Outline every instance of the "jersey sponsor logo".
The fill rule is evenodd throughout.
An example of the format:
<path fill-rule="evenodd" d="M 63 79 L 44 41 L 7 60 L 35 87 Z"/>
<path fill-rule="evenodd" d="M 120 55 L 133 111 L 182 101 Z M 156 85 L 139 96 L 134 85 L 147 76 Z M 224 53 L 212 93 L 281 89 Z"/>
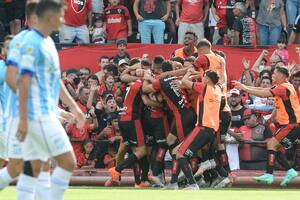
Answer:
<path fill-rule="evenodd" d="M 109 18 L 107 21 L 108 24 L 121 23 L 121 17 L 119 18 Z"/>
<path fill-rule="evenodd" d="M 74 11 L 74 12 L 79 13 L 83 11 L 85 7 L 86 3 L 86 0 L 71 0 L 71 4 Z"/>

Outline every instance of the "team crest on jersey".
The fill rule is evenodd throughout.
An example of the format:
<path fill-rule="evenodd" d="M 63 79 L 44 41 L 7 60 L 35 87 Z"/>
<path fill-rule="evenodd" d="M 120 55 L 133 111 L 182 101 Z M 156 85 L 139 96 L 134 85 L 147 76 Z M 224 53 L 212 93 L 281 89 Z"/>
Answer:
<path fill-rule="evenodd" d="M 16 43 L 15 48 L 19 49 L 20 47 L 20 43 Z"/>
<path fill-rule="evenodd" d="M 32 54 L 33 50 L 33 48 L 29 47 L 27 50 L 27 52 L 28 54 Z"/>
<path fill-rule="evenodd" d="M 122 10 L 121 9 L 117 9 L 118 13 L 121 14 Z"/>
<path fill-rule="evenodd" d="M 76 13 L 79 13 L 83 11 L 85 7 L 86 3 L 86 0 L 71 0 L 71 4 L 73 9 Z"/>

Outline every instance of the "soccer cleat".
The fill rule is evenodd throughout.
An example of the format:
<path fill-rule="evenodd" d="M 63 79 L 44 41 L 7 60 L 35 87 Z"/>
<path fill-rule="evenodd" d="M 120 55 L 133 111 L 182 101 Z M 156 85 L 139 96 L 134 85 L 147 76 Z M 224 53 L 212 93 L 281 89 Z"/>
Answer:
<path fill-rule="evenodd" d="M 200 176 L 207 170 L 212 169 L 212 166 L 213 162 L 212 164 L 209 160 L 205 160 L 207 161 L 201 163 L 197 171 L 194 175 L 194 177 L 196 177 Z"/>
<path fill-rule="evenodd" d="M 266 174 L 256 177 L 252 178 L 259 183 L 261 183 L 272 184 L 274 180 L 274 178 L 273 174 L 270 174 L 266 173 Z"/>
<path fill-rule="evenodd" d="M 171 183 L 167 184 L 164 188 L 165 189 L 173 190 L 177 190 L 179 188 L 178 183 Z"/>
<path fill-rule="evenodd" d="M 185 176 L 182 170 L 180 170 L 180 172 L 178 176 L 178 182 L 180 182 L 184 181 L 186 177 Z"/>
<path fill-rule="evenodd" d="M 218 177 L 213 180 L 210 185 L 211 188 L 213 188 L 223 181 L 223 176 L 222 178 L 219 174 Z"/>
<path fill-rule="evenodd" d="M 149 187 L 149 184 L 144 182 L 139 183 L 141 184 L 135 184 L 134 187 L 137 188 L 145 188 Z"/>
<path fill-rule="evenodd" d="M 223 180 L 213 187 L 216 188 L 224 188 L 230 185 L 231 181 L 229 177 L 223 177 L 222 176 Z"/>
<path fill-rule="evenodd" d="M 111 168 L 108 170 L 108 171 L 110 175 L 112 178 L 112 180 L 116 182 L 119 181 L 120 177 L 121 174 L 117 171 L 116 172 L 115 167 Z"/>
<path fill-rule="evenodd" d="M 296 172 L 293 168 L 287 171 L 285 176 L 283 180 L 281 181 L 280 186 L 287 186 L 288 182 L 289 183 L 298 176 L 297 170 Z"/>
<path fill-rule="evenodd" d="M 205 181 L 203 177 L 201 177 L 201 179 L 197 181 L 197 183 L 200 189 L 201 188 L 205 188 L 209 187 L 210 184 L 206 182 Z"/>
<path fill-rule="evenodd" d="M 198 185 L 196 184 L 193 184 L 189 185 L 182 190 L 199 190 L 200 189 Z"/>
<path fill-rule="evenodd" d="M 152 182 L 157 186 L 160 187 L 164 187 L 163 179 L 162 181 L 160 176 L 148 176 L 148 179 Z"/>

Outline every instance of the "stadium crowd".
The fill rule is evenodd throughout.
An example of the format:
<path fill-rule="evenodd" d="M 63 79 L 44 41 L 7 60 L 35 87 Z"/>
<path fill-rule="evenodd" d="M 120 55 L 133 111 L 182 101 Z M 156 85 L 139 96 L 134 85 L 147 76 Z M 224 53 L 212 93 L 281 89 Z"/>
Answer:
<path fill-rule="evenodd" d="M 268 173 L 256 178 L 257 181 L 269 183 L 273 182 L 273 170 L 275 166 L 275 160 L 288 172 L 281 186 L 287 185 L 298 174 L 294 169 L 298 166 L 295 150 L 299 137 L 300 110 L 299 105 L 300 67 L 297 63 L 290 64 L 286 48 L 289 42 L 293 43 L 300 28 L 296 19 L 297 11 L 293 5 L 295 1 L 287 0 L 286 5 L 283 0 L 239 1 L 201 1 L 192 2 L 183 0 L 175 2 L 157 0 L 125 1 L 110 0 L 110 2 L 77 0 L 79 1 L 66 1 L 65 21 L 59 33 L 59 43 L 101 43 L 116 44 L 117 50 L 115 57 L 101 55 L 99 59 L 99 71 L 93 75 L 88 67 L 61 72 L 63 83 L 85 116 L 86 120 L 83 128 L 78 128 L 72 119 L 62 117 L 61 122 L 69 137 L 77 159 L 77 168 L 88 169 L 107 167 L 112 177 L 107 181 L 106 186 L 117 185 L 121 179 L 121 171 L 126 168 L 133 168 L 136 187 L 148 187 L 150 182 L 160 187 L 177 189 L 181 183 L 189 189 L 198 189 L 199 186 L 224 187 L 231 183 L 234 170 L 245 169 L 266 169 Z M 264 49 L 253 65 L 245 58 L 242 64 L 244 71 L 239 80 L 232 83 L 227 83 L 226 66 L 226 57 L 223 52 L 211 51 L 211 43 L 221 45 L 277 45 L 277 49 L 272 53 Z M 183 46 L 167 58 L 158 55 L 151 61 L 146 53 L 140 58 L 132 58 L 126 51 L 127 43 L 140 37 L 142 43 L 151 43 L 151 32 L 154 43 L 164 43 L 165 26 L 170 30 L 166 32 Z M 20 31 L 24 13 L 15 12 L 16 16 L 7 17 L 10 32 L 16 34 Z M 172 175 L 171 182 L 167 185 L 164 179 L 165 159 L 171 161 Z M 1 54 L 5 60 L 8 53 L 4 50 L 12 38 L 6 36 Z M 4 10 L 15 8 L 15 1 L 4 1 Z M 65 111 L 71 111 L 69 106 L 60 101 L 58 106 Z M 265 59 L 270 54 L 270 60 Z M 203 39 L 206 34 L 208 40 Z"/>

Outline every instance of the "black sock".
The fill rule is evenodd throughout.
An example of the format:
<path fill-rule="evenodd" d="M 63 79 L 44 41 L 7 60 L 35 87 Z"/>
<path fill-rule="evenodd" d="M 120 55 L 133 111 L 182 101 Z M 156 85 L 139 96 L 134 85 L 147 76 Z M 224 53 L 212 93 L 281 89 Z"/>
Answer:
<path fill-rule="evenodd" d="M 138 162 L 135 162 L 134 167 L 133 165 L 133 170 L 134 174 L 135 184 L 140 184 L 141 182 L 141 172 L 140 167 Z"/>
<path fill-rule="evenodd" d="M 120 174 L 122 170 L 129 167 L 133 166 L 136 161 L 138 160 L 135 154 L 134 153 L 130 155 L 129 156 L 129 157 L 122 162 L 120 164 L 115 167 L 116 171 L 118 171 Z"/>
<path fill-rule="evenodd" d="M 228 158 L 227 154 L 225 150 L 219 150 L 217 153 L 221 166 L 223 166 L 226 171 L 230 173 L 231 172 L 228 160 Z"/>
<path fill-rule="evenodd" d="M 211 181 L 212 181 L 218 177 L 218 174 L 216 170 L 214 169 L 213 169 L 209 170 L 209 172 L 211 177 Z"/>
<path fill-rule="evenodd" d="M 216 169 L 216 170 L 219 174 L 220 176 L 224 177 L 228 177 L 228 173 L 224 168 L 223 166 L 217 165 L 215 169 Z"/>
<path fill-rule="evenodd" d="M 144 181 L 148 181 L 149 165 L 148 158 L 149 157 L 145 156 L 143 158 L 139 160 L 139 162 L 141 170 L 141 181 L 146 182 Z"/>
<path fill-rule="evenodd" d="M 197 172 L 198 168 L 198 159 L 196 156 L 195 158 L 191 158 L 190 161 L 190 166 L 192 170 L 192 173 L 195 174 Z"/>
<path fill-rule="evenodd" d="M 159 148 L 156 153 L 155 157 L 153 158 L 152 167 L 152 172 L 153 176 L 157 176 L 163 172 L 164 164 L 164 159 L 166 151 L 166 148 Z"/>
<path fill-rule="evenodd" d="M 178 163 L 180 167 L 180 168 L 183 172 L 188 180 L 188 183 L 191 184 L 196 184 L 196 181 L 193 175 L 192 170 L 186 158 L 180 158 L 179 160 L 178 158 Z"/>
<path fill-rule="evenodd" d="M 178 177 L 180 170 L 178 165 L 178 161 L 176 159 L 176 155 L 172 155 L 173 160 L 172 161 L 172 171 L 171 182 L 169 183 L 177 183 L 178 181 Z"/>
<path fill-rule="evenodd" d="M 212 180 L 211 175 L 209 171 L 210 170 L 206 171 L 203 173 L 203 177 L 205 181 L 205 182 L 210 183 Z"/>
<path fill-rule="evenodd" d="M 267 168 L 266 173 L 273 174 L 275 161 L 276 156 L 276 152 L 272 150 L 268 150 L 267 161 Z"/>
<path fill-rule="evenodd" d="M 291 169 L 291 167 L 288 162 L 286 157 L 285 154 L 280 151 L 278 152 L 277 153 L 277 160 L 281 166 L 285 168 L 286 171 L 290 169 Z"/>

